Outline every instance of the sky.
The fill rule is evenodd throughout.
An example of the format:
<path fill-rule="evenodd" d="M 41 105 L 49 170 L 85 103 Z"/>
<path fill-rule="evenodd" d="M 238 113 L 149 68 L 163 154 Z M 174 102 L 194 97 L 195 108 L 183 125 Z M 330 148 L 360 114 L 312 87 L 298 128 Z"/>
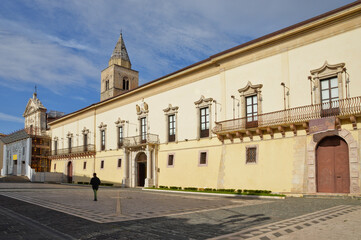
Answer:
<path fill-rule="evenodd" d="M 132 65 L 132 69 L 139 71 L 139 84 L 141 85 L 207 58 L 212 55 L 257 38 L 353 2 L 348 0 L 226 0 L 61 0 L 0 0 L 0 133 L 8 134 L 24 127 L 24 119 L 22 115 L 36 84 L 38 97 L 47 109 L 69 113 L 100 101 L 100 72 L 108 66 L 108 62 L 121 30 Z"/>

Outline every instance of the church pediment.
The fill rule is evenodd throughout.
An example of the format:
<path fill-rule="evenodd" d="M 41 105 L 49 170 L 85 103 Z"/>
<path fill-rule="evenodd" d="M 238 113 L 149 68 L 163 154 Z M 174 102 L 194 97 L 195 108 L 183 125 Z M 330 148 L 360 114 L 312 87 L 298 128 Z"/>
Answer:
<path fill-rule="evenodd" d="M 23 115 L 25 117 L 30 115 L 38 111 L 38 110 L 42 111 L 46 111 L 46 109 L 42 104 L 39 99 L 35 98 L 30 98 L 28 102 L 24 112 Z"/>

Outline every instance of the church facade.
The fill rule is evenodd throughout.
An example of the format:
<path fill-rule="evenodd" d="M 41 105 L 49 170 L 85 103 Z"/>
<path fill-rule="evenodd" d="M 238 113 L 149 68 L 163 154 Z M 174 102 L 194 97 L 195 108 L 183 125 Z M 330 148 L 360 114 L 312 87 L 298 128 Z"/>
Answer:
<path fill-rule="evenodd" d="M 262 189 L 285 193 L 333 193 L 360 194 L 361 102 L 361 22 L 361 4 L 356 2 L 343 7 L 219 53 L 192 65 L 138 87 L 138 72 L 133 69 L 121 34 L 107 66 L 101 73 L 101 101 L 60 118 L 50 123 L 52 145 L 51 160 L 51 171 L 67 174 L 69 182 L 87 182 L 95 171 L 103 182 L 109 182 L 127 187 L 146 186 L 167 186 L 230 189 Z"/>

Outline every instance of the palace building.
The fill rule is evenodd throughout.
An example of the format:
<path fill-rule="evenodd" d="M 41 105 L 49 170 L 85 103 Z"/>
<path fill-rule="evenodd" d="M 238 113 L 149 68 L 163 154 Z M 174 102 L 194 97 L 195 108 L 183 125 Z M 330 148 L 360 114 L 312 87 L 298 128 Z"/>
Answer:
<path fill-rule="evenodd" d="M 87 182 L 95 171 L 102 181 L 129 187 L 171 186 L 226 189 L 262 189 L 285 193 L 337 193 L 360 194 L 361 98 L 361 1 L 353 3 L 222 52 L 175 72 L 142 85 L 138 86 L 138 72 L 132 68 L 122 34 L 119 38 L 107 67 L 101 73 L 100 102 L 66 115 L 49 123 L 51 136 L 51 172 L 65 173 L 69 182 Z"/>

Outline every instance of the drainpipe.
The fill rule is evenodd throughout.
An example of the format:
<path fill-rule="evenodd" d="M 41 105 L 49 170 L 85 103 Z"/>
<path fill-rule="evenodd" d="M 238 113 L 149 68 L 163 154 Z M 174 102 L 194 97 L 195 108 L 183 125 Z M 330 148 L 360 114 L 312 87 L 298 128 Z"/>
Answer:
<path fill-rule="evenodd" d="M 96 159 L 96 150 L 97 152 L 96 148 L 97 150 L 96 145 L 96 108 L 94 108 L 94 121 L 93 119 L 94 123 L 93 130 L 94 134 L 93 132 L 94 138 L 94 152 L 95 150 L 93 165 L 93 173 L 95 173 Z"/>

